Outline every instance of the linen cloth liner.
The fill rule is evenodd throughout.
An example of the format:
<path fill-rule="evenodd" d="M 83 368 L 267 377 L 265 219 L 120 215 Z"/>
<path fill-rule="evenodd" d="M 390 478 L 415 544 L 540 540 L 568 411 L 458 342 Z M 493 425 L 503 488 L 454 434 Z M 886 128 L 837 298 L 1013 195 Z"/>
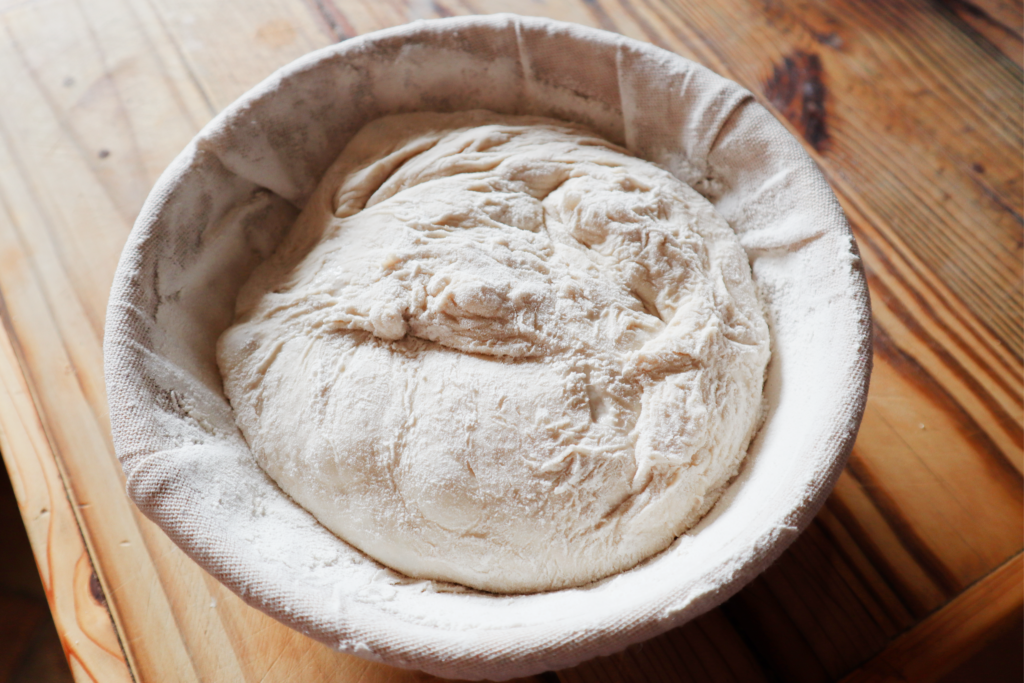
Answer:
<path fill-rule="evenodd" d="M 669 52 L 609 33 L 536 18 L 496 15 L 420 22 L 355 38 L 312 53 L 278 71 L 216 117 L 169 166 L 146 201 L 119 263 L 109 304 L 104 351 L 113 440 L 134 502 L 194 560 L 247 601 L 280 621 L 339 650 L 440 676 L 503 679 L 563 668 L 646 639 L 692 619 L 727 599 L 775 559 L 816 514 L 848 457 L 864 406 L 871 359 L 869 302 L 859 258 L 845 217 L 823 177 L 797 141 L 742 87 Z M 708 516 L 667 550 L 633 569 L 581 588 L 524 596 L 496 596 L 445 584 L 409 579 L 379 565 L 334 536 L 278 489 L 256 464 L 234 423 L 215 362 L 214 342 L 230 322 L 236 293 L 255 265 L 270 254 L 347 140 L 367 122 L 386 114 L 417 110 L 450 111 L 477 108 L 515 114 L 535 114 L 579 122 L 676 174 L 708 198 L 738 233 L 768 311 L 773 354 L 765 387 L 769 414 L 740 475 Z"/>

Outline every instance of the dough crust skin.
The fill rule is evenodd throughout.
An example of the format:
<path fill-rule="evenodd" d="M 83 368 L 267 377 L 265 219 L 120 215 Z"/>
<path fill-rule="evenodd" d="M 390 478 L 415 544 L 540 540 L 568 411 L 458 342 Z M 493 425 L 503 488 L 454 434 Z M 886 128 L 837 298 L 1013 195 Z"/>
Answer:
<path fill-rule="evenodd" d="M 262 468 L 298 503 L 338 536 L 382 563 L 411 577 L 449 581 L 496 593 L 528 593 L 582 585 L 628 568 L 663 549 L 704 515 L 736 473 L 760 421 L 763 378 L 769 355 L 769 332 L 745 255 L 733 231 L 702 196 L 667 172 L 571 123 L 477 112 L 402 114 L 377 120 L 358 133 L 328 172 L 282 245 L 252 276 L 238 298 L 235 322 L 219 339 L 217 358 L 237 422 Z"/>

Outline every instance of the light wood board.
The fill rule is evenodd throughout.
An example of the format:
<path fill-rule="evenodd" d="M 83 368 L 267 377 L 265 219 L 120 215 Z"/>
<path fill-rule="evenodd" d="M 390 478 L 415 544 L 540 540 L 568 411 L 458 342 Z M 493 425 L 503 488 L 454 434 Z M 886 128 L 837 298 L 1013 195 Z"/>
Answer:
<path fill-rule="evenodd" d="M 102 327 L 110 282 L 131 224 L 157 175 L 207 120 L 274 69 L 332 41 L 420 18 L 501 11 L 552 17 L 624 33 L 698 61 L 747 87 L 805 142 L 849 214 L 868 273 L 875 321 L 875 367 L 867 410 L 850 466 L 814 524 L 774 566 L 722 607 L 675 631 L 614 656 L 539 677 L 541 681 L 723 681 L 936 680 L 1019 615 L 1024 524 L 1022 222 L 1021 3 L 993 0 L 862 2 L 855 0 L 565 0 L 0 0 L 0 311 L 0 444 L 74 676 L 80 681 L 399 681 L 430 679 L 336 653 L 252 610 L 193 564 L 130 504 L 111 444 L 102 373 Z"/>

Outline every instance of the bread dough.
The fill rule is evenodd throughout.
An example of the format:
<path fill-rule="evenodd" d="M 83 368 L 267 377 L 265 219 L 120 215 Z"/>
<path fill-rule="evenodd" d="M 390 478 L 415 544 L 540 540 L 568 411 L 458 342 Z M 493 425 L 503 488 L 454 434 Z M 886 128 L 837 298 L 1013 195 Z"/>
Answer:
<path fill-rule="evenodd" d="M 752 282 L 749 263 L 733 232 L 707 201 L 673 175 L 578 126 L 555 120 L 480 112 L 422 113 L 379 118 L 357 134 L 330 169 L 280 248 L 255 271 L 239 296 L 234 325 L 219 339 L 217 357 L 239 427 L 259 463 L 287 494 L 341 538 L 382 563 L 411 577 L 444 580 L 498 593 L 531 592 L 581 585 L 630 567 L 665 548 L 704 515 L 736 472 L 760 420 L 762 383 L 769 356 L 768 328 Z"/>

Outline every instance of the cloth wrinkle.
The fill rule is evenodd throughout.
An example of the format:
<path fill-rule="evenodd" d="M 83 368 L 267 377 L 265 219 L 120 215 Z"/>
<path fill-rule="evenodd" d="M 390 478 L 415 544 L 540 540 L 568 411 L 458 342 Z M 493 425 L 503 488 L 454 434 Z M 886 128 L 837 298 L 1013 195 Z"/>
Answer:
<path fill-rule="evenodd" d="M 249 604 L 320 642 L 378 661 L 460 679 L 509 679 L 563 668 L 616 651 L 684 623 L 717 605 L 766 568 L 809 523 L 824 501 L 850 453 L 864 407 L 871 364 L 871 319 L 864 274 L 846 219 L 827 183 L 797 140 L 744 89 L 679 56 L 627 38 L 559 22 L 502 14 L 408 24 L 328 46 L 285 67 L 221 112 L 168 167 L 143 205 L 115 274 L 105 326 L 104 361 L 113 440 L 133 499 L 185 553 Z M 306 204 L 316 182 L 353 133 L 368 120 L 399 111 L 463 111 L 480 107 L 508 114 L 541 114 L 589 126 L 698 187 L 741 238 L 772 329 L 772 360 L 765 375 L 766 417 L 735 479 L 723 485 L 720 502 L 664 551 L 629 570 L 581 587 L 530 595 L 499 596 L 439 582 L 411 581 L 337 539 L 266 477 L 237 431 L 231 410 L 208 412 L 199 395 L 215 388 L 197 378 L 213 357 L 194 340 L 211 333 L 210 311 L 228 307 L 226 288 L 248 278 L 247 269 Z M 232 265 L 215 274 L 209 287 L 180 287 L 209 248 L 196 237 L 214 221 Z M 274 207 L 262 229 L 229 212 L 263 190 Z M 580 472 L 571 451 L 559 452 L 565 465 L 551 469 L 550 485 L 569 487 Z M 213 432 L 162 406 L 171 389 L 207 422 Z M 591 425 L 604 408 L 587 403 L 582 392 L 580 417 Z M 495 419 L 520 420 L 506 403 Z M 554 227 L 546 211 L 538 231 Z M 710 191 L 698 182 L 713 175 Z"/>

